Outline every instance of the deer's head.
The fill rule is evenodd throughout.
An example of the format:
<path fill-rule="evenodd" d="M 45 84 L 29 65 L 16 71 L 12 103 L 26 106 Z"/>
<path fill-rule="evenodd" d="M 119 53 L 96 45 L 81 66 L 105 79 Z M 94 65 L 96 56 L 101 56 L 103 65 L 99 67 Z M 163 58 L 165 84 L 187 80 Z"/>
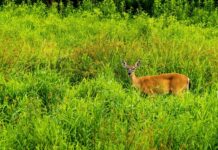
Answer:
<path fill-rule="evenodd" d="M 129 77 L 132 73 L 135 73 L 133 72 L 137 69 L 136 68 L 140 66 L 140 60 L 139 60 L 133 65 L 128 65 L 126 61 L 123 61 L 122 63 L 123 67 L 127 69 Z"/>

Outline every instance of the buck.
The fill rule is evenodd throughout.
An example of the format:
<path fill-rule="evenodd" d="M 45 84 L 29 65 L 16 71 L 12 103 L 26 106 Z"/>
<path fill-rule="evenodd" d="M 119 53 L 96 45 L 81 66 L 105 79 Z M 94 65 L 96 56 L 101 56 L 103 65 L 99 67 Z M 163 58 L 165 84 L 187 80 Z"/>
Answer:
<path fill-rule="evenodd" d="M 140 66 L 140 61 L 138 60 L 133 66 L 129 66 L 124 60 L 122 63 L 124 68 L 126 68 L 128 72 L 128 74 L 131 78 L 133 86 L 139 89 L 146 94 L 150 95 L 157 94 L 164 94 L 171 93 L 177 95 L 182 92 L 189 89 L 190 83 L 190 79 L 186 76 L 182 74 L 174 73 L 167 73 L 158 75 L 150 76 L 137 77 L 134 72 L 135 72 L 136 68 Z"/>

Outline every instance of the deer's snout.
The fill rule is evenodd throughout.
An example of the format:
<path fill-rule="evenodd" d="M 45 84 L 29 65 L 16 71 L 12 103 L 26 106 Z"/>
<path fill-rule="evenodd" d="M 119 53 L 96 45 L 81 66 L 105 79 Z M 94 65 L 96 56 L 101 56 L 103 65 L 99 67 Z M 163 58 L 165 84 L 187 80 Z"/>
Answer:
<path fill-rule="evenodd" d="M 128 70 L 128 75 L 130 76 L 132 72 L 132 70 Z"/>

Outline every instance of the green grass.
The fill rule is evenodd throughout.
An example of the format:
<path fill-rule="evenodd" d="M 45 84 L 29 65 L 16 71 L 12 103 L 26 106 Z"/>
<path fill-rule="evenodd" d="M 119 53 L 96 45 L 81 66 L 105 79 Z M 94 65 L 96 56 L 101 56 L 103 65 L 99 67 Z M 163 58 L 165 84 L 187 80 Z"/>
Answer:
<path fill-rule="evenodd" d="M 204 27 L 200 24 L 189 24 L 184 20 L 178 21 L 172 16 L 162 16 L 158 18 L 151 18 L 144 14 L 133 16 L 126 14 L 122 17 L 115 13 L 111 16 L 103 17 L 99 10 L 89 11 L 73 11 L 64 17 L 58 14 L 55 8 L 49 10 L 42 5 L 26 6 L 7 5 L 0 9 L 0 145 L 1 149 L 218 149 L 218 56 L 218 30 L 217 26 Z M 130 63 L 135 63 L 139 58 L 142 62 L 142 66 L 136 72 L 137 76 L 158 74 L 168 72 L 176 72 L 184 74 L 190 77 L 192 85 L 190 92 L 180 97 L 169 95 L 160 95 L 153 97 L 148 97 L 131 87 L 131 83 L 124 68 L 122 68 L 121 60 L 125 60 Z"/>

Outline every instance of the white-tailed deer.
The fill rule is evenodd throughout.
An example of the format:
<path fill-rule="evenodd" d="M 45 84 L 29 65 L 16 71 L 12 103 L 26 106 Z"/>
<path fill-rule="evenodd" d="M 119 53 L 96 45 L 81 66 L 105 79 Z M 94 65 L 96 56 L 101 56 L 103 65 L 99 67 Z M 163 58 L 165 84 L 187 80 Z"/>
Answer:
<path fill-rule="evenodd" d="M 176 73 L 169 73 L 152 76 L 149 76 L 137 77 L 134 72 L 139 65 L 140 65 L 140 61 L 137 61 L 134 66 L 130 66 L 124 61 L 122 66 L 128 70 L 128 75 L 131 77 L 133 86 L 134 86 L 139 89 L 146 94 L 150 95 L 155 94 L 159 94 L 172 93 L 176 95 L 184 91 L 189 89 L 189 87 L 190 81 L 188 77 L 184 75 Z"/>

